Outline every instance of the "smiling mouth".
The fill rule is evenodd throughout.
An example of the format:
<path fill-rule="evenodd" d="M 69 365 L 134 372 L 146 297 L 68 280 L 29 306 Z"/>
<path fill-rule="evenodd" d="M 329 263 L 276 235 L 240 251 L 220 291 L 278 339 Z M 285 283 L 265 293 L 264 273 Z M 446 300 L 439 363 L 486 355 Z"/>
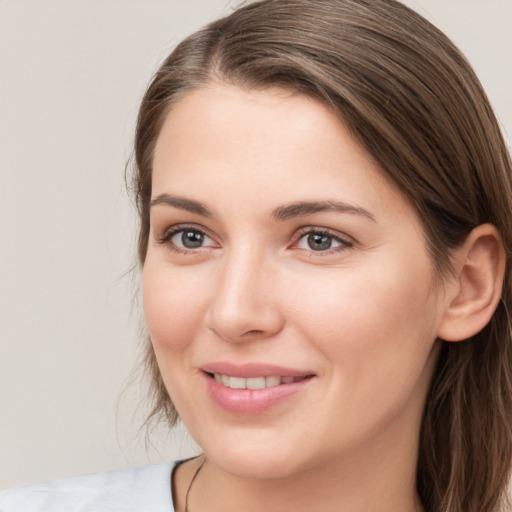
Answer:
<path fill-rule="evenodd" d="M 316 377 L 314 373 L 279 366 L 256 363 L 251 363 L 236 365 L 226 362 L 218 362 L 205 365 L 200 369 L 206 383 L 206 388 L 211 399 L 217 406 L 231 414 L 244 415 L 249 417 L 268 412 L 273 408 L 292 397 L 305 392 L 309 385 Z"/>
<path fill-rule="evenodd" d="M 242 377 L 238 377 L 215 373 L 208 373 L 208 375 L 218 383 L 226 387 L 233 389 L 242 389 L 254 390 L 274 387 L 310 379 L 313 375 L 299 376 L 262 376 L 246 378 Z"/>

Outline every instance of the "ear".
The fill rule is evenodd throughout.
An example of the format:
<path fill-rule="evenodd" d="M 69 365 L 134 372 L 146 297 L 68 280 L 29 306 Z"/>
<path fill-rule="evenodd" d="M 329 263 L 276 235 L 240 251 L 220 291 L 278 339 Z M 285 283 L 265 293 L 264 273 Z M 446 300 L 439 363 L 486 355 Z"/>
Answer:
<path fill-rule="evenodd" d="M 496 228 L 490 224 L 483 224 L 472 230 L 463 244 L 455 251 L 452 262 L 456 272 L 454 281 L 450 281 L 447 285 L 447 306 L 438 329 L 438 338 L 453 342 L 465 340 L 476 334 L 484 328 L 490 320 L 501 298 L 505 267 L 505 253 L 500 235 Z"/>

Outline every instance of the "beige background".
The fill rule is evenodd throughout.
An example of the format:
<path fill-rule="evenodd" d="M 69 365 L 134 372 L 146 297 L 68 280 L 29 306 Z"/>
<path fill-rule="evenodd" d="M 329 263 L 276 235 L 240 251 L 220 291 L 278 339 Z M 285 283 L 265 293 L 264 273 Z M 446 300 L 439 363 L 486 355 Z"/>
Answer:
<path fill-rule="evenodd" d="M 137 106 L 149 78 L 159 62 L 182 37 L 228 9 L 228 0 L 0 0 L 0 488 L 64 476 L 182 457 L 193 452 L 193 447 L 182 431 L 158 433 L 151 448 L 137 431 L 144 413 L 136 400 L 140 387 L 135 383 L 119 398 L 136 360 L 138 313 L 131 301 L 138 283 L 125 273 L 133 262 L 135 215 L 124 189 L 123 168 L 130 151 Z M 510 138 L 512 131 L 512 0 L 410 0 L 406 1 L 449 34 L 473 63 Z"/>

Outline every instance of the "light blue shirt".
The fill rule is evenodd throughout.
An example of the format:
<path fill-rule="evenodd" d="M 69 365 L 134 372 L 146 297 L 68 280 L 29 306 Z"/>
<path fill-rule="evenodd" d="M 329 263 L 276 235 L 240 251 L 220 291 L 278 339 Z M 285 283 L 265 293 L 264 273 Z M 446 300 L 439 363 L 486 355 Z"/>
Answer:
<path fill-rule="evenodd" d="M 133 469 L 126 469 L 110 471 L 83 476 L 61 479 L 42 484 L 24 486 L 0 492 L 0 512 L 174 512 L 174 508 L 171 487 L 171 474 L 177 464 L 173 462 L 162 463 Z"/>

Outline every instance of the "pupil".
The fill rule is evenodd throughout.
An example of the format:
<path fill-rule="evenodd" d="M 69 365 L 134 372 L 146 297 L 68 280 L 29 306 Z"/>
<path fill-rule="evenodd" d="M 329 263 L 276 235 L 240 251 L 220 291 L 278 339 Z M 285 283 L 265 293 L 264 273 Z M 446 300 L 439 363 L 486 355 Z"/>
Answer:
<path fill-rule="evenodd" d="M 330 248 L 332 243 L 332 238 L 328 235 L 316 233 L 311 233 L 308 237 L 307 241 L 309 246 L 312 250 L 319 251 L 326 250 Z"/>
<path fill-rule="evenodd" d="M 182 235 L 182 242 L 185 248 L 196 248 L 201 247 L 204 239 L 204 235 L 200 232 L 196 231 L 185 231 Z"/>

